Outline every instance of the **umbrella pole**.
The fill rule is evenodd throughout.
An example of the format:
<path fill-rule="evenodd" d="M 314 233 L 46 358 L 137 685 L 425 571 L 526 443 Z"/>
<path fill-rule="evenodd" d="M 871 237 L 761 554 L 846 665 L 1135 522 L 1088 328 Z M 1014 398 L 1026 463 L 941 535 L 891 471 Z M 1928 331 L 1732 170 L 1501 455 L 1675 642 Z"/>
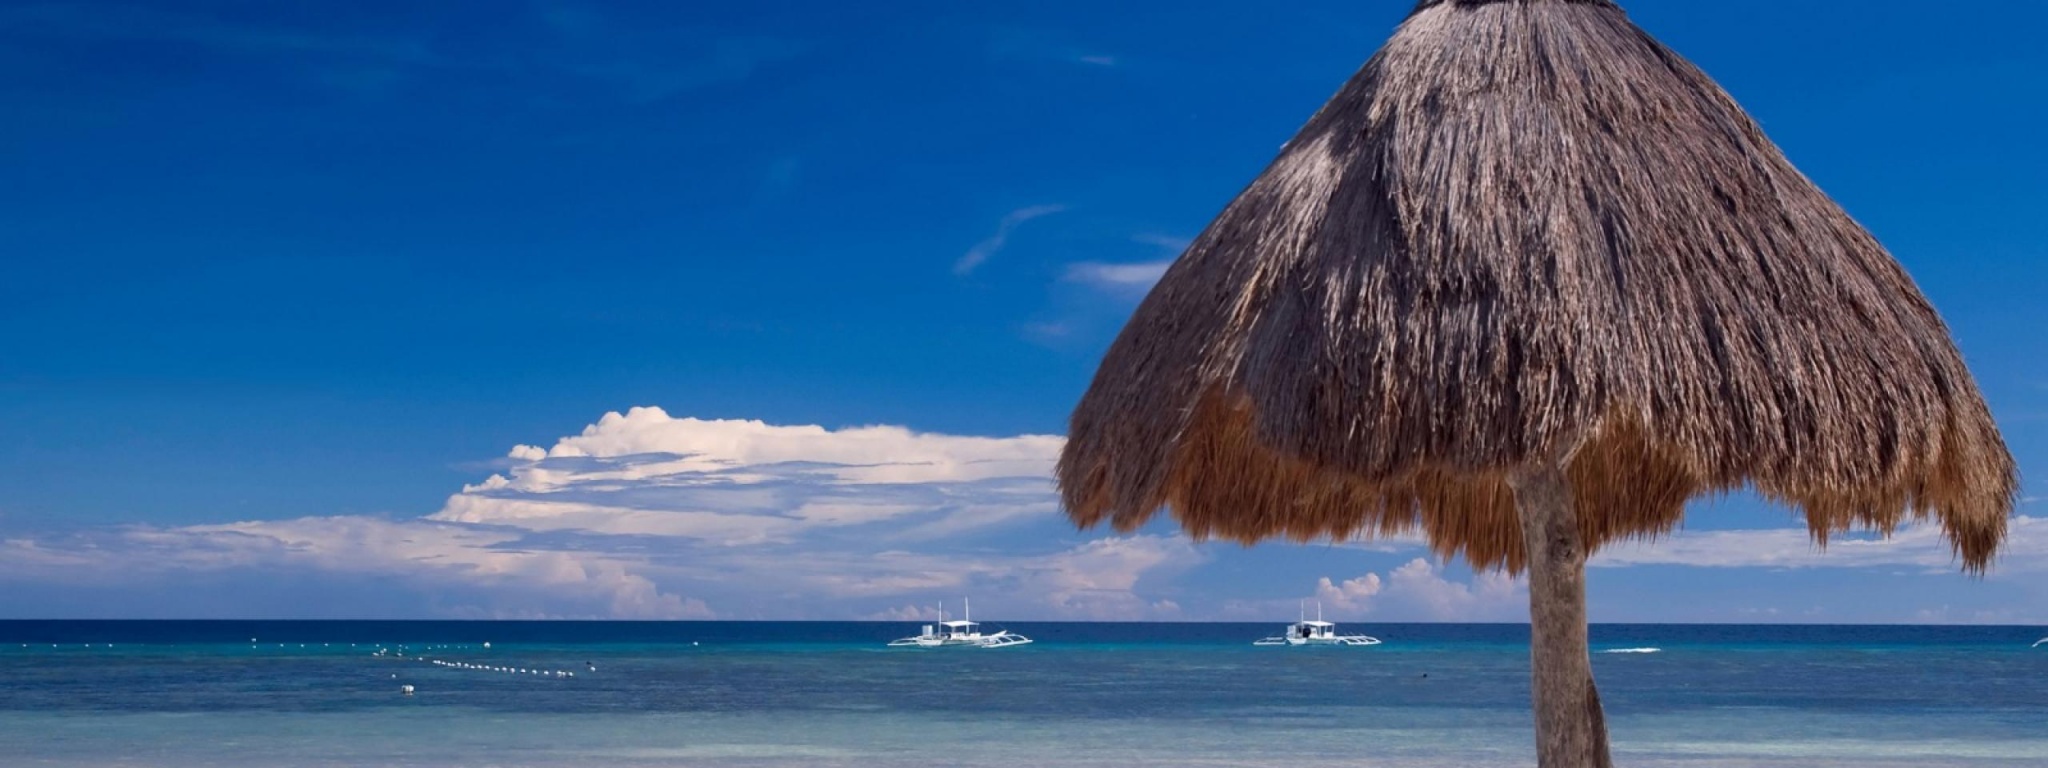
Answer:
<path fill-rule="evenodd" d="M 1532 632 L 1532 693 L 1540 768 L 1612 768 L 1604 716 L 1591 670 L 1585 588 L 1586 549 L 1578 525 L 1569 480 L 1558 465 L 1548 464 L 1516 472 L 1509 477 L 1522 525 L 1529 578 Z"/>

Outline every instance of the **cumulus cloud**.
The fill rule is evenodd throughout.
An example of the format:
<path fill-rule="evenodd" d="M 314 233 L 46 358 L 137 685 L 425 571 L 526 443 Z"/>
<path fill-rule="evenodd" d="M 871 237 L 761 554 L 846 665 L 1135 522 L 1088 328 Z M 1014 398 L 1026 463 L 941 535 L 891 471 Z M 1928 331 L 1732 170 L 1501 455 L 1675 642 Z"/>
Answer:
<path fill-rule="evenodd" d="M 1062 615 L 1098 620 L 1167 619 L 1179 617 L 1180 607 L 1171 600 L 1148 600 L 1140 596 L 1138 581 L 1146 576 L 1169 577 L 1189 568 L 1205 559 L 1190 543 L 1179 537 L 1141 536 L 1095 540 L 1048 559 L 1019 575 L 1018 591 L 1036 595 Z"/>
<path fill-rule="evenodd" d="M 1315 593 L 1318 601 L 1350 612 L 1365 613 L 1371 600 L 1383 591 L 1383 582 L 1377 574 L 1369 573 L 1364 576 L 1334 584 L 1331 577 L 1322 577 L 1319 581 Z"/>
<path fill-rule="evenodd" d="M 1065 211 L 1068 207 L 1064 205 L 1039 205 L 1017 209 L 1004 216 L 994 233 L 968 250 L 954 265 L 955 274 L 968 275 L 1005 247 L 1010 236 L 1015 229 L 1025 223 L 1035 219 Z"/>
<path fill-rule="evenodd" d="M 789 542 L 824 529 L 848 529 L 878 540 L 929 539 L 1006 523 L 1028 515 L 1053 515 L 1049 477 L 1063 440 L 1049 435 L 988 438 L 919 433 L 898 427 L 876 426 L 831 430 L 815 426 L 780 426 L 751 421 L 675 418 L 658 408 L 635 408 L 623 413 L 610 413 L 575 436 L 562 438 L 544 452 L 529 445 L 512 450 L 517 465 L 453 496 L 429 519 L 443 522 L 497 525 L 536 531 L 672 537 L 730 546 Z"/>
<path fill-rule="evenodd" d="M 1049 474 L 1064 440 L 1052 436 L 966 437 L 875 425 L 840 429 L 672 417 L 657 407 L 613 413 L 549 446 L 519 445 L 508 451 L 509 467 L 461 489 L 429 516 L 403 520 L 346 516 L 176 527 L 131 526 L 0 540 L 0 582 L 134 592 L 139 584 L 207 583 L 210 591 L 261 591 L 265 584 L 292 581 L 367 584 L 401 611 L 464 618 L 857 618 L 967 595 L 1014 618 L 1154 618 L 1178 615 L 1178 605 L 1145 592 L 1141 581 L 1190 568 L 1204 559 L 1192 545 L 1175 537 L 1114 537 L 1074 542 L 1055 500 Z M 380 615 L 375 604 L 343 607 L 307 603 L 295 615 Z M 1034 528 L 1000 547 L 981 537 Z"/>
<path fill-rule="evenodd" d="M 1317 581 L 1314 597 L 1332 616 L 1361 617 L 1370 616 L 1392 620 L 1477 622 L 1526 620 L 1526 588 L 1517 580 L 1498 572 L 1475 573 L 1468 582 L 1447 579 L 1441 566 L 1419 557 L 1391 570 L 1385 578 L 1376 573 L 1339 581 L 1326 575 Z"/>
<path fill-rule="evenodd" d="M 1475 574 L 1470 582 L 1451 581 L 1443 576 L 1441 567 L 1423 559 L 1416 559 L 1392 572 L 1388 596 L 1410 602 L 1432 618 L 1440 620 L 1475 621 L 1525 620 L 1527 598 L 1524 586 L 1517 580 L 1497 571 Z"/>
<path fill-rule="evenodd" d="M 701 472 L 802 463 L 833 472 L 838 479 L 854 483 L 916 482 L 981 479 L 1008 475 L 1042 473 L 1056 457 L 1064 439 L 1053 435 L 992 438 L 917 433 L 901 427 L 873 426 L 831 430 L 817 426 L 777 426 L 758 421 L 675 418 L 656 406 L 609 413 L 576 436 L 562 438 L 544 454 L 550 458 L 591 458 L 672 457 L 676 463 L 624 468 L 619 477 L 637 478 L 664 472 Z M 590 476 L 592 470 L 578 469 L 577 473 Z M 521 446 L 530 457 L 535 448 Z M 535 473 L 536 480 L 545 480 L 545 473 Z"/>
<path fill-rule="evenodd" d="M 1244 599 L 1226 601 L 1215 611 L 1218 617 L 1234 620 L 1267 621 L 1293 617 L 1299 611 L 1340 622 L 1370 619 L 1381 622 L 1515 622 L 1527 619 L 1527 594 L 1524 582 L 1497 572 L 1453 575 L 1441 564 L 1420 556 L 1380 572 L 1369 572 L 1350 578 L 1323 575 L 1315 580 L 1312 593 L 1302 598 Z"/>

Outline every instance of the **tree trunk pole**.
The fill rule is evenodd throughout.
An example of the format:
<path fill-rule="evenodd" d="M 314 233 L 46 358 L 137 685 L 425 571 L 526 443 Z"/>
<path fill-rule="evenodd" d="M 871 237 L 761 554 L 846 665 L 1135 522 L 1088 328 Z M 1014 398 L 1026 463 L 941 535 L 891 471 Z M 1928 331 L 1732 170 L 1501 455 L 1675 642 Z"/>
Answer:
<path fill-rule="evenodd" d="M 1591 670 L 1585 588 L 1586 549 L 1580 533 L 1572 490 L 1563 470 L 1552 463 L 1515 472 L 1507 479 L 1514 492 L 1523 532 L 1528 572 L 1532 630 L 1532 689 L 1539 768 L 1612 768 L 1603 712 Z"/>

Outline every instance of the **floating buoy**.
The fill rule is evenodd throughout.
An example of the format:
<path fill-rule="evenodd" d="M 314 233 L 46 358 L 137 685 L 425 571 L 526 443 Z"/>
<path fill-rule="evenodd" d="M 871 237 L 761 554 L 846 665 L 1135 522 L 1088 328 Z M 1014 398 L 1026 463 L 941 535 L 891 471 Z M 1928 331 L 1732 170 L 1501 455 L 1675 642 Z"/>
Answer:
<path fill-rule="evenodd" d="M 487 649 L 492 647 L 491 643 L 487 641 L 487 642 L 482 643 L 482 648 Z"/>

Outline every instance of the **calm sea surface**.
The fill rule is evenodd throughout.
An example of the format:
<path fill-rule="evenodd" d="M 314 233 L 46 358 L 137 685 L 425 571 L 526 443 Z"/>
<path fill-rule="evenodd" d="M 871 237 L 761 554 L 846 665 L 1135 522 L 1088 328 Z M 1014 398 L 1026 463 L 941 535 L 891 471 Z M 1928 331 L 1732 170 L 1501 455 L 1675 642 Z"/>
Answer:
<path fill-rule="evenodd" d="M 1532 765 L 1525 627 L 1492 625 L 1357 625 L 1387 642 L 1371 649 L 1252 648 L 1249 641 L 1276 632 L 1279 624 L 1008 624 L 1039 642 L 1004 650 L 884 650 L 882 643 L 917 629 L 902 623 L 68 622 L 0 621 L 0 766 L 897 766 L 1465 766 Z M 1619 764 L 1641 766 L 2048 766 L 2048 647 L 2030 649 L 2048 630 L 2030 628 L 1596 626 L 1593 641 L 1598 654 L 1595 660 Z M 502 673 L 459 665 L 529 670 Z"/>

